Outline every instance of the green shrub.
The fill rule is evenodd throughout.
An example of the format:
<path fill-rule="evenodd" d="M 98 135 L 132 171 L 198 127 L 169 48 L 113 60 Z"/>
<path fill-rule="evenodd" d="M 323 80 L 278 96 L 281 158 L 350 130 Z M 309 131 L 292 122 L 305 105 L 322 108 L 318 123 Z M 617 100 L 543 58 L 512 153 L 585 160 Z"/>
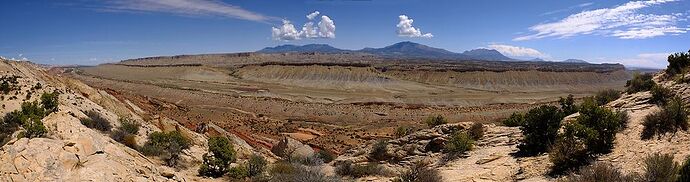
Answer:
<path fill-rule="evenodd" d="M 214 177 L 219 177 L 226 173 L 228 169 L 228 165 L 236 160 L 235 157 L 235 152 L 233 147 L 229 140 L 225 137 L 212 137 L 208 139 L 209 153 L 203 155 L 203 162 L 199 170 L 199 174 L 203 176 Z"/>
<path fill-rule="evenodd" d="M 267 162 L 263 157 L 259 155 L 253 154 L 250 158 L 248 162 L 247 167 L 248 175 L 251 177 L 256 176 L 264 172 Z"/>
<path fill-rule="evenodd" d="M 442 178 L 439 174 L 438 170 L 431 168 L 428 163 L 419 161 L 413 164 L 410 168 L 402 172 L 398 177 L 393 180 L 395 182 L 441 182 Z"/>
<path fill-rule="evenodd" d="M 56 92 L 52 92 L 54 93 L 43 93 L 40 98 L 41 102 L 41 104 L 46 111 L 46 112 L 50 113 L 57 112 L 58 110 L 58 95 L 60 95 Z"/>
<path fill-rule="evenodd" d="M 337 157 L 334 154 L 324 149 L 322 149 L 317 152 L 316 156 L 321 159 L 324 163 L 329 163 L 335 159 Z"/>
<path fill-rule="evenodd" d="M 512 115 L 508 118 L 502 121 L 502 122 L 505 126 L 512 127 L 516 127 L 521 126 L 525 124 L 525 118 L 523 114 L 515 112 L 516 113 L 510 114 Z"/>
<path fill-rule="evenodd" d="M 521 128 L 523 135 L 522 143 L 517 147 L 520 149 L 520 153 L 524 155 L 534 155 L 546 152 L 556 139 L 557 134 L 560 127 L 560 124 L 564 116 L 559 110 L 559 109 L 553 106 L 540 106 L 540 107 L 532 109 L 525 115 L 525 123 Z"/>
<path fill-rule="evenodd" d="M 388 159 L 390 156 L 388 153 L 387 148 L 388 150 L 388 142 L 384 140 L 378 140 L 372 147 L 372 149 L 369 154 L 369 158 L 379 161 L 383 161 Z"/>
<path fill-rule="evenodd" d="M 679 174 L 678 179 L 679 182 L 689 182 L 690 180 L 690 157 L 687 157 L 682 165 L 679 170 Z"/>
<path fill-rule="evenodd" d="M 651 92 L 652 96 L 650 100 L 651 103 L 661 105 L 665 105 L 668 101 L 670 99 L 674 97 L 674 93 L 669 89 L 659 85 L 654 85 L 656 86 L 653 86 L 650 92 Z"/>
<path fill-rule="evenodd" d="M 172 131 L 167 133 L 159 132 L 153 132 L 148 136 L 148 140 L 140 149 L 143 154 L 151 156 L 159 156 L 165 161 L 167 166 L 175 166 L 182 150 L 190 148 L 190 141 L 186 138 L 178 131 Z"/>
<path fill-rule="evenodd" d="M 278 182 L 336 182 L 341 180 L 335 177 L 327 176 L 322 172 L 321 168 L 316 166 L 310 167 L 302 166 L 298 164 L 294 164 L 283 162 L 278 162 L 271 168 L 270 173 L 270 179 L 263 181 Z M 255 177 L 251 181 L 258 181 Z"/>
<path fill-rule="evenodd" d="M 615 100 L 621 97 L 621 92 L 617 90 L 610 89 L 606 89 L 598 92 L 595 97 L 596 102 L 597 100 L 597 105 L 605 105 L 610 102 Z"/>
<path fill-rule="evenodd" d="M 399 138 L 410 134 L 413 132 L 414 132 L 414 128 L 409 126 L 399 126 L 396 130 L 394 134 L 395 136 Z"/>
<path fill-rule="evenodd" d="M 642 74 L 638 73 L 634 73 L 632 79 L 627 81 L 626 84 L 626 92 L 630 94 L 643 91 L 649 91 L 656 83 L 652 80 L 653 76 L 652 74 L 648 73 Z"/>
<path fill-rule="evenodd" d="M 687 69 L 690 64 L 690 52 L 689 50 L 687 54 L 682 52 L 669 55 L 667 60 L 669 63 L 668 67 L 667 65 L 666 73 L 672 76 L 676 74 L 686 73 Z"/>
<path fill-rule="evenodd" d="M 567 124 L 563 133 L 560 134 L 554 145 L 552 145 L 549 151 L 549 159 L 553 164 L 551 174 L 561 174 L 565 172 L 579 167 L 588 163 L 589 157 L 585 144 L 578 136 L 581 135 L 588 135 L 594 132 L 578 124 Z"/>
<path fill-rule="evenodd" d="M 36 102 L 25 102 L 21 104 L 21 110 L 18 110 L 11 112 L 3 119 L 7 126 L 12 127 L 21 125 L 24 130 L 23 134 L 19 137 L 33 138 L 46 136 L 47 130 L 43 124 L 41 120 L 45 117 L 46 113 L 44 109 Z"/>
<path fill-rule="evenodd" d="M 433 117 L 428 117 L 425 122 L 429 127 L 434 127 L 440 125 L 446 124 L 447 122 L 447 121 L 443 116 L 439 115 L 437 116 Z"/>
<path fill-rule="evenodd" d="M 136 136 L 139 130 L 140 124 L 139 124 L 132 120 L 127 118 L 120 118 L 119 120 L 121 124 L 110 134 L 111 138 L 131 148 L 136 149 L 137 147 Z"/>
<path fill-rule="evenodd" d="M 592 165 L 582 168 L 577 173 L 573 173 L 558 181 L 565 182 L 629 182 L 640 181 L 633 175 L 626 175 L 622 173 L 612 165 L 603 163 L 596 163 Z"/>
<path fill-rule="evenodd" d="M 562 113 L 567 116 L 572 114 L 578 112 L 578 109 L 574 102 L 574 96 L 571 94 L 569 94 L 566 98 L 560 97 L 559 100 L 559 105 L 560 103 Z"/>
<path fill-rule="evenodd" d="M 98 112 L 92 111 L 88 111 L 87 113 L 86 111 L 87 118 L 84 118 L 80 119 L 81 124 L 89 128 L 95 129 L 101 131 L 106 132 L 111 131 L 112 127 L 108 120 L 102 117 Z"/>
<path fill-rule="evenodd" d="M 229 169 L 227 173 L 229 177 L 236 179 L 243 179 L 247 177 L 249 177 L 249 175 L 248 171 L 246 167 L 241 165 L 239 165 Z"/>
<path fill-rule="evenodd" d="M 664 182 L 671 182 L 676 181 L 679 167 L 677 163 L 673 161 L 674 157 L 670 154 L 661 154 L 657 153 L 649 156 L 644 160 L 644 167 L 645 173 L 644 175 L 645 181 Z"/>
<path fill-rule="evenodd" d="M 624 127 L 628 119 L 627 115 L 622 112 L 614 112 L 607 108 L 601 107 L 589 102 L 586 102 L 581 105 L 580 114 L 577 119 L 576 124 L 581 126 L 582 128 L 588 132 L 581 132 L 577 133 L 584 141 L 590 154 L 601 154 L 608 153 L 613 147 L 616 133 Z"/>
<path fill-rule="evenodd" d="M 469 134 L 465 132 L 456 132 L 446 143 L 444 147 L 444 152 L 453 155 L 462 154 L 472 149 L 474 142 Z"/>
<path fill-rule="evenodd" d="M 688 128 L 688 111 L 684 106 L 681 98 L 675 97 L 668 102 L 662 109 L 663 110 L 647 115 L 643 122 L 643 129 L 641 139 L 650 139 L 654 136 L 661 136 L 667 133 L 674 133 L 680 130 L 686 131 Z"/>
<path fill-rule="evenodd" d="M 369 176 L 386 174 L 383 168 L 376 163 L 358 164 L 354 164 L 350 161 L 346 161 L 336 164 L 335 173 L 341 176 L 350 176 L 354 178 L 359 178 Z"/>
<path fill-rule="evenodd" d="M 469 129 L 469 134 L 472 138 L 472 139 L 476 141 L 477 140 L 481 139 L 484 135 L 484 131 L 483 124 L 481 123 L 473 123 Z"/>

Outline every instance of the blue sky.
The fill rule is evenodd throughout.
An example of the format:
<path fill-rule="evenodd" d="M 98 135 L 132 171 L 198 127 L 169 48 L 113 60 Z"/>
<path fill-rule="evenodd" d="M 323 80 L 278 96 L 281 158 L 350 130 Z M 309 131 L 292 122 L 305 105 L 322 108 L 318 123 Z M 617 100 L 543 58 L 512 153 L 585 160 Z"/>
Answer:
<path fill-rule="evenodd" d="M 480 1 L 368 0 L 347 0 L 263 1 L 243 0 L 239 1 L 199 0 L 108 0 L 104 1 L 82 0 L 61 1 L 57 0 L 3 0 L 0 4 L 0 55 L 7 58 L 25 59 L 48 64 L 85 64 L 89 65 L 147 56 L 255 51 L 264 47 L 286 44 L 323 43 L 346 49 L 360 49 L 366 47 L 381 47 L 402 41 L 412 41 L 457 52 L 483 47 L 495 49 L 511 57 L 520 58 L 540 57 L 547 60 L 582 59 L 592 62 L 619 62 L 630 66 L 665 67 L 668 53 L 690 50 L 690 2 L 678 0 L 622 1 L 585 1 L 581 0 L 561 1 L 546 0 L 510 1 L 486 0 Z M 318 12 L 309 19 L 307 15 Z"/>

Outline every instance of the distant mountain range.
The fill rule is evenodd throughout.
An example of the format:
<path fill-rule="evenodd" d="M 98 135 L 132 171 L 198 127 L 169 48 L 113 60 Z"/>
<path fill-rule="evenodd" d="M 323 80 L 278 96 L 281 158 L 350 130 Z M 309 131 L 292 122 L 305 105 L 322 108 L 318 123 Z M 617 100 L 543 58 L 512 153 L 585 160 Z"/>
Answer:
<path fill-rule="evenodd" d="M 274 47 L 267 47 L 256 52 L 259 53 L 305 53 L 309 52 L 328 53 L 366 53 L 385 57 L 400 58 L 414 58 L 437 59 L 470 60 L 503 61 L 546 61 L 539 58 L 528 60 L 520 60 L 507 57 L 496 50 L 483 48 L 466 51 L 459 53 L 452 52 L 444 49 L 432 47 L 417 43 L 405 41 L 381 48 L 366 48 L 359 50 L 351 50 L 339 49 L 326 44 L 309 44 L 301 46 L 293 45 L 282 45 Z M 588 63 L 582 60 L 569 59 L 561 62 L 570 63 Z"/>

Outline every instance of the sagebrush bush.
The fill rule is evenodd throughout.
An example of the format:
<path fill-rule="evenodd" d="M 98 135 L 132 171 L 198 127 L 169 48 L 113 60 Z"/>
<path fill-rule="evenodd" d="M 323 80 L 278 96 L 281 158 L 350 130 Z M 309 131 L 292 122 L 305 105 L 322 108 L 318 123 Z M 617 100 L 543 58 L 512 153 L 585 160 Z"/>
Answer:
<path fill-rule="evenodd" d="M 630 94 L 643 91 L 649 91 L 656 83 L 652 80 L 653 76 L 652 74 L 648 73 L 641 74 L 639 73 L 634 73 L 632 79 L 627 81 L 626 84 L 626 92 Z"/>
<path fill-rule="evenodd" d="M 520 149 L 520 153 L 524 155 L 534 155 L 546 152 L 556 139 L 557 134 L 560 127 L 560 123 L 564 116 L 556 106 L 540 106 L 529 111 L 525 116 L 525 124 L 521 128 L 523 135 L 522 143 L 517 147 Z"/>
<path fill-rule="evenodd" d="M 183 149 L 188 149 L 190 146 L 190 141 L 185 137 L 178 131 L 172 131 L 167 133 L 159 132 L 153 132 L 148 136 L 148 140 L 140 149 L 143 154 L 151 156 L 158 156 L 165 161 L 167 166 L 175 166 Z"/>
<path fill-rule="evenodd" d="M 588 163 L 589 157 L 585 143 L 577 136 L 581 133 L 586 133 L 592 130 L 589 130 L 581 125 L 575 124 L 568 124 L 565 126 L 564 133 L 560 134 L 555 144 L 552 145 L 549 151 L 549 158 L 553 165 L 552 169 L 551 174 L 562 174 L 570 170 L 575 169 L 583 165 Z"/>
<path fill-rule="evenodd" d="M 597 105 L 605 105 L 610 102 L 615 100 L 621 97 L 621 92 L 617 90 L 609 89 L 605 89 L 607 90 L 602 90 L 596 93 L 595 98 Z"/>
<path fill-rule="evenodd" d="M 236 160 L 235 155 L 234 147 L 226 137 L 211 137 L 208 141 L 208 147 L 209 145 L 208 153 L 203 155 L 203 162 L 199 170 L 199 174 L 203 176 L 214 177 L 219 177 L 225 174 L 228 169 L 228 165 Z"/>
<path fill-rule="evenodd" d="M 428 163 L 421 161 L 417 161 L 408 169 L 402 172 L 398 177 L 393 180 L 395 182 L 441 182 L 442 178 L 439 173 L 436 169 L 430 167 Z"/>
<path fill-rule="evenodd" d="M 572 173 L 558 181 L 562 182 L 630 182 L 639 181 L 636 176 L 632 175 L 624 175 L 621 171 L 610 164 L 600 162 L 589 166 L 579 169 L 577 173 Z"/>
<path fill-rule="evenodd" d="M 227 173 L 229 177 L 236 179 L 243 179 L 247 177 L 249 177 L 248 171 L 246 167 L 241 165 L 239 165 L 229 169 Z"/>
<path fill-rule="evenodd" d="M 575 106 L 574 96 L 571 94 L 569 94 L 566 98 L 560 97 L 559 99 L 559 103 L 561 108 L 561 112 L 565 115 L 570 115 L 574 113 L 578 112 L 578 109 L 576 105 Z"/>
<path fill-rule="evenodd" d="M 474 141 L 481 139 L 484 135 L 484 131 L 483 124 L 481 123 L 473 123 L 469 129 L 469 131 L 468 131 L 473 140 L 476 140 Z"/>
<path fill-rule="evenodd" d="M 525 119 L 524 114 L 523 114 L 516 112 L 512 114 L 510 114 L 512 115 L 508 118 L 502 121 L 502 124 L 509 127 L 516 127 L 524 125 L 525 121 Z"/>
<path fill-rule="evenodd" d="M 645 172 L 643 177 L 645 181 L 664 182 L 671 182 L 676 181 L 679 167 L 677 163 L 673 161 L 674 158 L 672 154 L 662 154 L 656 153 L 647 157 L 644 161 L 644 170 Z"/>
<path fill-rule="evenodd" d="M 688 110 L 684 107 L 682 99 L 678 97 L 675 97 L 668 102 L 660 111 L 647 115 L 642 123 L 644 128 L 643 129 L 641 139 L 650 139 L 655 136 L 661 136 L 667 133 L 674 133 L 679 130 L 688 131 Z"/>
<path fill-rule="evenodd" d="M 678 181 L 681 182 L 690 182 L 690 157 L 686 157 L 686 158 L 682 165 L 679 169 Z"/>
<path fill-rule="evenodd" d="M 328 176 L 322 172 L 321 168 L 316 166 L 312 167 L 302 166 L 298 164 L 294 164 L 283 162 L 279 162 L 274 164 L 270 171 L 270 179 L 263 181 L 278 182 L 336 182 L 341 181 L 338 177 Z M 252 179 L 252 181 L 258 181 L 260 180 Z"/>
<path fill-rule="evenodd" d="M 447 122 L 447 121 L 443 116 L 439 115 L 436 116 L 428 117 L 425 122 L 429 127 L 432 127 L 440 125 L 448 123 Z"/>
<path fill-rule="evenodd" d="M 394 135 L 399 138 L 410 134 L 413 132 L 414 132 L 414 128 L 409 126 L 400 126 L 395 130 Z"/>
<path fill-rule="evenodd" d="M 365 164 L 354 164 L 350 161 L 346 161 L 336 164 L 335 170 L 336 174 L 340 175 L 341 176 L 350 176 L 354 178 L 359 178 L 367 176 L 380 175 L 385 174 L 385 170 L 380 166 L 376 163 L 372 163 L 372 162 Z"/>
<path fill-rule="evenodd" d="M 388 153 L 388 142 L 384 140 L 379 140 L 372 146 L 372 149 L 369 153 L 369 158 L 379 161 L 381 161 L 388 160 L 390 156 Z"/>
<path fill-rule="evenodd" d="M 674 97 L 674 93 L 669 89 L 665 87 L 658 85 L 654 85 L 650 91 L 652 95 L 650 102 L 654 104 L 663 105 L 667 104 L 668 101 Z"/>
<path fill-rule="evenodd" d="M 466 132 L 456 132 L 456 133 L 452 135 L 452 136 L 446 143 L 444 147 L 444 152 L 453 155 L 462 154 L 472 149 L 473 147 L 474 142 L 471 136 Z"/>
<path fill-rule="evenodd" d="M 88 111 L 87 113 L 86 111 L 87 118 L 84 118 L 80 119 L 81 124 L 82 124 L 87 127 L 90 128 L 105 132 L 111 131 L 112 127 L 109 121 L 103 117 L 102 117 L 100 113 L 93 111 Z"/>
<path fill-rule="evenodd" d="M 114 140 L 126 145 L 127 146 L 134 149 L 138 148 L 136 140 L 136 136 L 138 133 L 140 126 L 141 125 L 135 122 L 135 121 L 128 118 L 120 118 L 119 121 L 121 123 L 120 126 L 115 129 L 110 135 Z"/>

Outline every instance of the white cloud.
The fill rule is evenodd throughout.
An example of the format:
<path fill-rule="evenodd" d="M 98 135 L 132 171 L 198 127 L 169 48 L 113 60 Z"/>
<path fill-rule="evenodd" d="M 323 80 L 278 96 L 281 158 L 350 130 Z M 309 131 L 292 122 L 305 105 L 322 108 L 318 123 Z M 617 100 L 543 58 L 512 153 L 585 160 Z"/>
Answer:
<path fill-rule="evenodd" d="M 228 4 L 220 1 L 210 0 L 111 0 L 105 2 L 106 7 L 101 10 L 108 11 L 130 11 L 153 12 L 161 12 L 192 16 L 217 16 L 233 18 L 254 21 L 265 22 L 276 18 L 267 16 L 254 12 L 246 10 L 240 7 Z"/>
<path fill-rule="evenodd" d="M 641 53 L 643 54 L 639 54 L 635 57 L 629 58 L 615 59 L 612 61 L 617 62 L 618 62 L 627 66 L 641 67 L 654 68 L 664 68 L 668 65 L 667 60 L 668 56 L 672 53 Z"/>
<path fill-rule="evenodd" d="M 618 30 L 614 31 L 612 35 L 618 37 L 622 39 L 643 39 L 658 36 L 662 36 L 668 34 L 673 34 L 675 35 L 683 33 L 687 33 L 690 28 L 668 27 L 649 27 L 645 28 L 631 28 L 627 30 Z"/>
<path fill-rule="evenodd" d="M 329 17 L 325 15 L 321 16 L 320 20 L 315 28 L 314 23 L 310 20 L 314 20 L 319 13 L 320 12 L 316 11 L 306 16 L 309 21 L 305 23 L 302 28 L 299 32 L 291 22 L 287 20 L 283 20 L 282 26 L 278 27 L 272 27 L 272 38 L 275 40 L 287 41 L 294 40 L 299 40 L 303 38 L 311 39 L 316 38 L 335 38 L 335 33 L 336 27 L 334 21 Z"/>
<path fill-rule="evenodd" d="M 580 8 L 582 8 L 590 6 L 594 4 L 593 2 L 586 2 L 588 3 L 583 3 L 573 6 L 567 7 L 569 8 L 560 9 L 544 13 L 541 14 L 541 16 L 549 15 L 559 13 L 568 11 Z"/>
<path fill-rule="evenodd" d="M 413 24 L 414 20 L 405 15 L 400 15 L 399 18 L 400 21 L 397 25 L 397 32 L 398 36 L 403 37 L 417 37 L 430 38 L 434 36 L 430 33 L 427 33 L 423 34 L 419 28 L 417 28 L 413 27 L 412 22 Z"/>
<path fill-rule="evenodd" d="M 307 19 L 312 20 L 321 13 L 318 11 L 316 11 L 312 13 L 307 15 L 307 17 L 306 15 Z"/>
<path fill-rule="evenodd" d="M 287 20 L 283 20 L 283 25 L 278 28 L 274 27 L 272 27 L 272 35 L 273 39 L 278 40 L 296 40 L 301 38 L 302 32 L 296 30 L 294 26 L 291 22 Z"/>
<path fill-rule="evenodd" d="M 529 28 L 534 34 L 517 37 L 512 40 L 519 41 L 537 39 L 548 37 L 552 37 L 565 38 L 580 35 L 596 34 L 607 35 L 623 38 L 647 38 L 666 35 L 668 33 L 684 33 L 688 30 L 684 28 L 678 28 L 678 23 L 687 20 L 682 13 L 669 14 L 663 15 L 638 13 L 638 10 L 652 6 L 675 1 L 677 0 L 650 0 L 648 1 L 638 1 L 630 2 L 611 8 L 606 8 L 580 12 L 569 16 L 556 22 L 544 23 L 535 25 Z"/>
<path fill-rule="evenodd" d="M 509 56 L 524 57 L 530 57 L 545 58 L 549 57 L 549 56 L 535 49 L 524 47 L 513 46 L 509 45 L 495 44 L 491 44 L 488 48 L 494 49 L 505 55 Z"/>
<path fill-rule="evenodd" d="M 318 24 L 319 30 L 319 35 L 320 37 L 329 38 L 335 38 L 335 28 L 336 28 L 333 20 L 332 20 L 327 16 L 323 16 L 322 15 L 321 20 Z"/>

